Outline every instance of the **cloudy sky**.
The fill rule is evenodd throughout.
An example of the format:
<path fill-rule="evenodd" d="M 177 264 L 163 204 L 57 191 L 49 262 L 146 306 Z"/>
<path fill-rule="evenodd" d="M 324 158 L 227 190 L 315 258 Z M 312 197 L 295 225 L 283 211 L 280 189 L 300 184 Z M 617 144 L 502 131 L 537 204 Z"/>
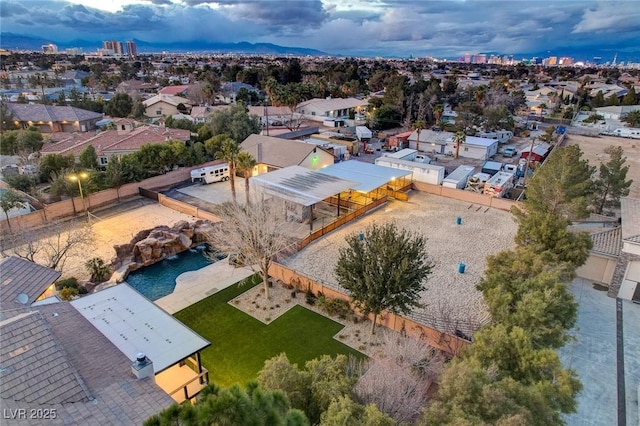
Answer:
<path fill-rule="evenodd" d="M 588 52 L 590 48 L 634 56 L 640 55 L 640 0 L 609 1 L 451 0 L 443 1 L 413 0 L 155 0 L 1 0 L 0 5 L 0 27 L 2 31 L 43 37 L 63 44 L 75 40 L 136 39 L 154 43 L 163 42 L 191 43 L 195 47 L 200 41 L 223 42 L 268 42 L 282 45 L 313 48 L 334 54 L 380 56 L 423 56 L 456 57 L 466 53 L 488 52 L 513 53 L 544 52 L 562 57 L 567 50 Z"/>

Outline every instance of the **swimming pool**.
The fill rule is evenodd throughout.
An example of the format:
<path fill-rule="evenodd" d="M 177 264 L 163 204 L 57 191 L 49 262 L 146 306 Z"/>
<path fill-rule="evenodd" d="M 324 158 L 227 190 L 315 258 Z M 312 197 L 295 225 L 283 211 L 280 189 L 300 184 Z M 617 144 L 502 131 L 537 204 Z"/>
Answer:
<path fill-rule="evenodd" d="M 197 270 L 213 263 L 210 259 L 205 256 L 207 245 L 203 245 L 196 248 L 188 250 L 173 256 L 155 264 L 139 269 L 128 274 L 126 282 L 143 295 L 152 301 L 157 300 L 172 293 L 176 285 L 176 278 L 184 272 Z"/>

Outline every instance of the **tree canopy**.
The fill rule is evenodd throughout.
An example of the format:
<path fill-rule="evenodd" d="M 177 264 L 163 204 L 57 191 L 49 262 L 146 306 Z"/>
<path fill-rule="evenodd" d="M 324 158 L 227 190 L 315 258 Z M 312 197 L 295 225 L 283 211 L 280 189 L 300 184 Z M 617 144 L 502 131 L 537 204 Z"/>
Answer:
<path fill-rule="evenodd" d="M 583 218 L 588 216 L 588 204 L 589 198 L 593 192 L 593 185 L 592 176 L 596 168 L 589 165 L 588 160 L 582 158 L 582 151 L 578 145 L 559 147 L 547 158 L 543 166 L 537 169 L 536 173 L 529 181 L 527 185 L 525 204 L 528 211 L 557 213 L 571 219 Z"/>
<path fill-rule="evenodd" d="M 221 109 L 216 109 L 210 116 L 207 125 L 210 129 L 213 135 L 227 134 L 234 140 L 238 142 L 243 142 L 250 134 L 258 134 L 261 129 L 259 118 L 254 115 L 249 115 L 245 106 L 241 103 L 236 103 L 227 108 Z"/>
<path fill-rule="evenodd" d="M 346 245 L 340 249 L 339 256 L 335 269 L 335 273 L 340 285 L 348 290 L 354 303 L 365 314 L 374 313 L 371 332 L 375 333 L 376 318 L 384 309 L 396 313 L 409 313 L 412 308 L 420 306 L 420 293 L 426 289 L 425 282 L 433 267 L 433 263 L 429 260 L 426 251 L 426 237 L 398 228 L 393 222 L 382 225 L 373 224 L 367 228 L 361 236 L 356 233 L 346 236 Z"/>
<path fill-rule="evenodd" d="M 609 155 L 609 161 L 601 163 L 598 176 L 595 181 L 595 185 L 594 204 L 596 213 L 602 214 L 607 209 L 617 209 L 620 205 L 620 198 L 628 195 L 630 191 L 630 187 L 633 181 L 626 178 L 629 167 L 626 163 L 626 157 L 623 156 L 624 152 L 622 146 L 610 146 L 605 148 L 604 152 Z"/>
<path fill-rule="evenodd" d="M 265 390 L 252 381 L 244 389 L 237 385 L 224 389 L 211 384 L 202 390 L 196 404 L 175 404 L 144 421 L 144 426 L 195 425 L 245 425 L 266 426 L 277 425 L 308 426 L 310 423 L 302 412 L 291 408 L 288 400 L 282 392 Z"/>

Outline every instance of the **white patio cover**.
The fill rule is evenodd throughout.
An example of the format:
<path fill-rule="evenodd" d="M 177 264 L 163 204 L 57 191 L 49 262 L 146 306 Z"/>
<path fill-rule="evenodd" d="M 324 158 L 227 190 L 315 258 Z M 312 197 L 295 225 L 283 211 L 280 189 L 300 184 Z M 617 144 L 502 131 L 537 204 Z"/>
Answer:
<path fill-rule="evenodd" d="M 354 189 L 359 183 L 355 181 L 348 180 L 314 171 L 300 166 L 290 166 L 284 168 L 250 178 L 250 185 L 258 191 L 284 199 L 287 201 L 306 206 L 310 206 L 330 197 L 350 189 Z"/>

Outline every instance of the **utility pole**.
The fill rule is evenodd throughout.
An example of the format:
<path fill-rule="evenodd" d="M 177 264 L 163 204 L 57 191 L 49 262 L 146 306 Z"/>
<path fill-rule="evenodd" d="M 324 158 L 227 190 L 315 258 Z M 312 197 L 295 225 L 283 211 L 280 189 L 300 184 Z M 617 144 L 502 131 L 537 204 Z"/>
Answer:
<path fill-rule="evenodd" d="M 527 156 L 523 180 L 523 187 L 526 187 L 526 182 L 530 165 L 530 162 L 535 139 L 535 137 L 532 137 L 529 152 Z"/>

